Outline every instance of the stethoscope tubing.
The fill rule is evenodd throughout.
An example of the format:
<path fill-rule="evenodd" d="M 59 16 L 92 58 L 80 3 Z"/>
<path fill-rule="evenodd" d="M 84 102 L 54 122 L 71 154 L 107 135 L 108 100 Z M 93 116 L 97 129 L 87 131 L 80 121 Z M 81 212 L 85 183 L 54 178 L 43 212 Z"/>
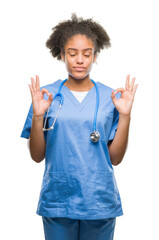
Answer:
<path fill-rule="evenodd" d="M 96 128 L 97 116 L 99 105 L 99 90 L 97 84 L 95 82 L 95 80 L 94 82 L 91 78 L 91 80 L 94 84 L 96 89 L 96 105 L 94 117 L 93 126 L 93 131 L 96 131 Z"/>
<path fill-rule="evenodd" d="M 96 89 L 96 104 L 94 116 L 93 125 L 93 133 L 92 133 L 93 135 L 97 133 L 97 136 L 98 134 L 100 138 L 100 134 L 97 132 L 96 131 L 96 127 L 97 117 L 99 105 L 99 90 L 97 85 L 95 81 L 91 79 L 91 80 L 94 84 Z M 53 125 L 53 127 L 52 125 L 49 129 L 45 129 L 45 127 L 42 129 L 45 131 L 52 129 L 53 129 L 54 125 L 58 115 L 60 109 L 63 104 L 64 100 L 64 97 L 62 93 L 61 94 L 61 89 L 63 85 L 67 80 L 66 78 L 64 81 L 62 81 L 59 87 L 58 91 L 53 98 L 53 102 L 54 101 L 56 97 L 60 97 L 60 104 L 58 112 L 56 115 Z M 48 113 L 49 109 L 48 109 L 46 117 L 47 118 Z M 46 120 L 45 118 L 45 122 L 44 127 L 46 124 Z M 98 138 L 97 142 L 99 140 Z"/>

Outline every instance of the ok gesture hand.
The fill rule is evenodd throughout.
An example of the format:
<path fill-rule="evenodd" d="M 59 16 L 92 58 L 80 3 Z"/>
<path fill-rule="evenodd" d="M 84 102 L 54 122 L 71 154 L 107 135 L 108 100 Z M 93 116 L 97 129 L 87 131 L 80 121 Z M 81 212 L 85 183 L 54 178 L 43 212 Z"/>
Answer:
<path fill-rule="evenodd" d="M 36 75 L 36 84 L 33 77 L 32 79 L 31 77 L 31 84 L 29 84 L 29 86 L 32 98 L 33 110 L 33 116 L 35 117 L 39 117 L 43 116 L 48 109 L 51 104 L 51 103 L 53 99 L 52 93 L 48 93 L 50 92 L 48 90 L 43 88 L 40 92 L 40 87 L 39 76 Z M 45 100 L 44 99 L 44 93 L 45 93 L 49 96 L 47 101 Z"/>
<path fill-rule="evenodd" d="M 114 104 L 120 115 L 127 116 L 129 116 L 130 115 L 133 103 L 136 90 L 137 90 L 138 85 L 137 83 L 134 87 L 135 79 L 136 78 L 132 78 L 131 84 L 130 81 L 130 75 L 127 75 L 125 86 L 125 90 L 124 88 L 118 88 L 115 93 L 112 89 L 112 93 L 111 97 Z M 119 92 L 121 92 L 121 98 L 117 99 L 115 95 L 115 94 Z"/>

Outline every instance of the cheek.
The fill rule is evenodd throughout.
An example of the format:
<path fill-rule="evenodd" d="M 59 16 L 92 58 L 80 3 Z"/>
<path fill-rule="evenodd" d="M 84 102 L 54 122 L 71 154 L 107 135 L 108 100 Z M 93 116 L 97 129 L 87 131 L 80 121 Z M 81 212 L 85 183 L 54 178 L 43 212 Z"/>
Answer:
<path fill-rule="evenodd" d="M 85 61 L 86 61 L 88 65 L 92 65 L 93 63 L 93 57 L 91 56 L 90 58 L 86 58 Z"/>
<path fill-rule="evenodd" d="M 90 61 L 90 59 L 87 63 L 88 69 L 91 69 L 93 64 L 93 60 Z"/>
<path fill-rule="evenodd" d="M 73 65 L 73 61 L 72 61 L 69 59 L 70 60 L 66 59 L 65 58 L 65 62 L 67 69 L 71 69 L 71 68 Z"/>

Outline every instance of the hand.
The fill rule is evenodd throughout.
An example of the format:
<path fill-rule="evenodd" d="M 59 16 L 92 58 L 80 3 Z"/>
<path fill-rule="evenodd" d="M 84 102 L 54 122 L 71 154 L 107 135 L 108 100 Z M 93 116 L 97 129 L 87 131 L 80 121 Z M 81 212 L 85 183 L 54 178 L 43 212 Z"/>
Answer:
<path fill-rule="evenodd" d="M 29 86 L 32 98 L 33 108 L 33 116 L 36 117 L 43 117 L 43 116 L 48 109 L 51 104 L 51 103 L 53 99 L 52 93 L 48 93 L 50 92 L 48 90 L 43 88 L 40 92 L 40 87 L 39 76 L 36 75 L 36 84 L 33 77 L 32 79 L 31 77 L 31 84 L 29 84 Z M 44 93 L 45 93 L 49 96 L 47 101 L 45 100 L 44 99 Z"/>
<path fill-rule="evenodd" d="M 137 90 L 138 85 L 137 83 L 134 87 L 135 79 L 136 78 L 132 78 L 131 85 L 130 82 L 130 75 L 127 75 L 125 86 L 125 90 L 124 88 L 118 88 L 115 93 L 112 89 L 112 93 L 111 97 L 114 104 L 120 115 L 124 116 L 128 116 L 130 115 L 133 103 L 136 90 Z M 121 98 L 117 99 L 115 95 L 115 94 L 119 92 L 121 92 Z"/>

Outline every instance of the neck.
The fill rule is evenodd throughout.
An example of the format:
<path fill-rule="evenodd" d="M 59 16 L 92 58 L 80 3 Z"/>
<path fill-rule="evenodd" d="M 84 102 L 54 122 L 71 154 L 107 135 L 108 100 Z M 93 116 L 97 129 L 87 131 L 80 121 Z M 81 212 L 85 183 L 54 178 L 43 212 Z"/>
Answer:
<path fill-rule="evenodd" d="M 76 79 L 69 75 L 68 79 L 65 83 L 65 84 L 70 90 L 79 91 L 89 91 L 94 85 L 89 76 L 89 74 L 86 78 L 80 79 Z"/>

